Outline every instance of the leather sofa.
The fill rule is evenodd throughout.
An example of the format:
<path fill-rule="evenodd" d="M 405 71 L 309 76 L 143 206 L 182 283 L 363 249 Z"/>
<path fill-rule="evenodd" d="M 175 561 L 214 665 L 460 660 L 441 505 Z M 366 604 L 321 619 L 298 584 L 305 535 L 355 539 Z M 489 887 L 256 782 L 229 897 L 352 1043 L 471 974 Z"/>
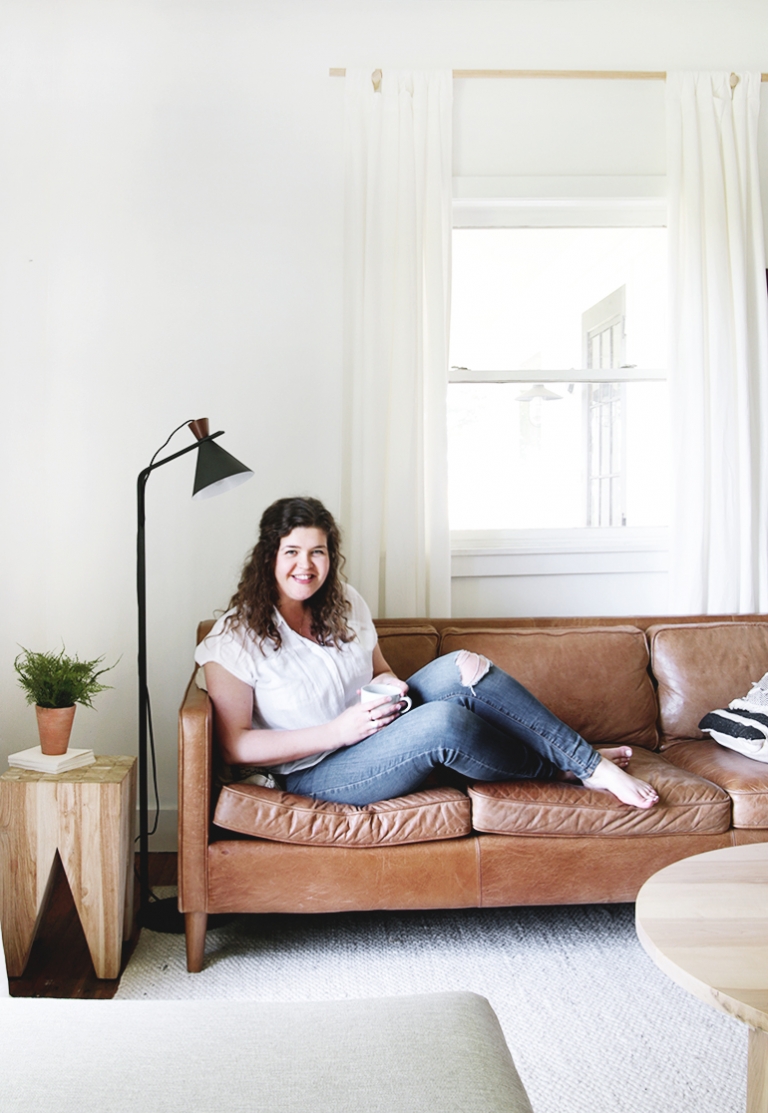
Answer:
<path fill-rule="evenodd" d="M 406 678 L 435 656 L 463 648 L 482 653 L 522 682 L 555 713 L 595 745 L 627 743 L 635 750 L 629 770 L 650 781 L 659 793 L 660 804 L 645 812 L 621 804 L 610 794 L 563 782 L 434 783 L 411 795 L 362 808 L 330 804 L 255 785 L 216 785 L 215 717 L 207 693 L 191 678 L 179 716 L 179 907 L 186 915 L 188 970 L 202 969 L 207 918 L 212 913 L 312 913 L 354 910 L 448 908 L 632 901 L 648 876 L 677 859 L 729 845 L 768 840 L 768 766 L 717 745 L 697 729 L 704 714 L 743 695 L 768 668 L 768 615 L 668 618 L 382 620 L 377 623 L 383 654 L 398 675 Z M 206 635 L 210 621 L 198 627 L 198 639 Z"/>

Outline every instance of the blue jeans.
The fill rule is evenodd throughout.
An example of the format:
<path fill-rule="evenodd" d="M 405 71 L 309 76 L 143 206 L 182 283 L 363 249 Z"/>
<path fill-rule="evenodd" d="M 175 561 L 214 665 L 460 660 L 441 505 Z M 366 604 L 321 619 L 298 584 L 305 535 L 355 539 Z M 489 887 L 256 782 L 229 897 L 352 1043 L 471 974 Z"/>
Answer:
<path fill-rule="evenodd" d="M 564 724 L 511 676 L 494 666 L 470 687 L 463 683 L 454 652 L 431 662 L 408 680 L 413 709 L 365 740 L 332 753 L 312 767 L 284 775 L 287 791 L 339 803 L 362 805 L 415 792 L 436 766 L 445 766 L 472 780 L 491 781 L 556 778 L 558 769 L 573 772 L 582 780 L 592 775 L 599 761 L 599 755 L 580 735 Z"/>

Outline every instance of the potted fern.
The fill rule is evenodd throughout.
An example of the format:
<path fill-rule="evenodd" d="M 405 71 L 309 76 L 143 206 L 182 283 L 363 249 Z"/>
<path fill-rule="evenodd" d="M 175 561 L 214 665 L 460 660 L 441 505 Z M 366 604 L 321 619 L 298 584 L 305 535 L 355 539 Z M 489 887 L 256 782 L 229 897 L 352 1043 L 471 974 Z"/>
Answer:
<path fill-rule="evenodd" d="M 77 703 L 92 708 L 94 696 L 110 687 L 100 682 L 99 678 L 115 666 L 97 667 L 104 661 L 104 656 L 88 661 L 80 661 L 77 655 L 68 657 L 63 646 L 59 652 L 33 652 L 22 647 L 23 652 L 15 658 L 14 667 L 28 704 L 35 704 L 42 753 L 47 754 L 64 754 L 67 750 Z"/>

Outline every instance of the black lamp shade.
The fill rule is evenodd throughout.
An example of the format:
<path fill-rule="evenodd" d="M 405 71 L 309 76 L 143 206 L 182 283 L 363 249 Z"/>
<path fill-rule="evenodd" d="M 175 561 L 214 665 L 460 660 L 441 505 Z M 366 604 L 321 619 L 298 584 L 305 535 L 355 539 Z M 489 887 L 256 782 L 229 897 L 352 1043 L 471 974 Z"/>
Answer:
<path fill-rule="evenodd" d="M 196 499 L 212 497 L 238 486 L 253 476 L 252 471 L 212 440 L 200 442 L 198 449 L 196 470 L 192 497 Z"/>

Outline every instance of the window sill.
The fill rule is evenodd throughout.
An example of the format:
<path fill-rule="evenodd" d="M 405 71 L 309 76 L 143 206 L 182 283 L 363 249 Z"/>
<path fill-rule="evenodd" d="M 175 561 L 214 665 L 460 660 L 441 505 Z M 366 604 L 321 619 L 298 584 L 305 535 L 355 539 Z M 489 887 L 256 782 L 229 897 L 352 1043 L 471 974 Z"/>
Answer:
<path fill-rule="evenodd" d="M 656 572 L 666 572 L 668 567 L 668 528 L 635 528 L 597 529 L 583 528 L 579 529 L 464 531 L 455 531 L 451 533 L 452 578 L 483 576 L 524 576 Z"/>

